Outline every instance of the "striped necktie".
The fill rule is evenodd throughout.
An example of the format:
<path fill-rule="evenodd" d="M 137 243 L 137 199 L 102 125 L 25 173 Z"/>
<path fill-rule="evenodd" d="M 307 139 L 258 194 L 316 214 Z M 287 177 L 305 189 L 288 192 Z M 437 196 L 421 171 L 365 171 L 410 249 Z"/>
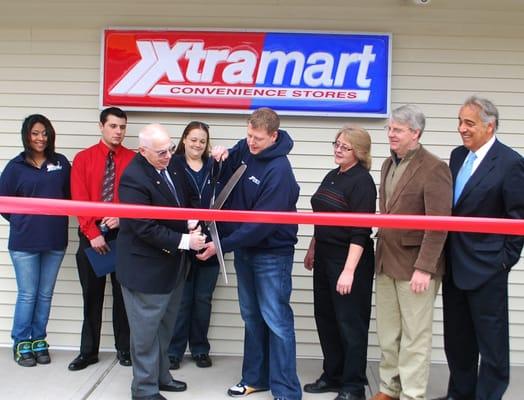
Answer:
<path fill-rule="evenodd" d="M 115 165 L 113 157 L 115 151 L 109 151 L 106 161 L 105 170 L 102 187 L 102 192 L 101 197 L 103 202 L 109 202 L 113 201 L 114 196 L 115 176 Z"/>

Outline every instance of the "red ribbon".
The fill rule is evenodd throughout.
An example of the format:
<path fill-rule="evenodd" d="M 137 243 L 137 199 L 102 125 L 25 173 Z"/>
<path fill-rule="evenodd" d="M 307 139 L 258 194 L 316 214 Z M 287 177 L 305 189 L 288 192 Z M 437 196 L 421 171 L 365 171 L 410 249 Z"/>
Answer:
<path fill-rule="evenodd" d="M 131 218 L 164 219 L 188 220 L 187 219 L 265 223 L 298 224 L 310 224 L 336 226 L 377 227 L 399 229 L 435 230 L 524 235 L 524 220 L 487 218 L 407 215 L 390 215 L 355 213 L 297 212 L 274 212 L 196 209 L 178 208 L 110 203 L 64 200 L 42 198 L 0 197 L 0 213 L 82 216 L 107 216 Z"/>

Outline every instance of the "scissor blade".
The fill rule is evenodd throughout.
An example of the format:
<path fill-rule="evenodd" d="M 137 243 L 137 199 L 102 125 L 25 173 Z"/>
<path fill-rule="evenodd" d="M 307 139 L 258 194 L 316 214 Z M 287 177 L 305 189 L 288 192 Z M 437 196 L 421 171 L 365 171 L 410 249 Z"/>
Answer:
<path fill-rule="evenodd" d="M 210 221 L 208 225 L 209 232 L 212 240 L 215 246 L 216 251 L 216 255 L 224 278 L 225 283 L 228 284 L 228 281 L 226 269 L 224 257 L 222 250 L 219 236 L 217 228 L 215 221 Z"/>
<path fill-rule="evenodd" d="M 221 209 L 227 199 L 247 168 L 247 164 L 241 164 L 226 183 L 221 191 L 210 208 L 213 209 Z"/>

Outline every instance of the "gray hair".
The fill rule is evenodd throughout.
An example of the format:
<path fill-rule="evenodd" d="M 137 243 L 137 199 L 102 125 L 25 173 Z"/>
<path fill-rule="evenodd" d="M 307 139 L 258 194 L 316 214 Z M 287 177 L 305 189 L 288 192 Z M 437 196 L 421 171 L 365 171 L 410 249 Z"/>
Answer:
<path fill-rule="evenodd" d="M 473 95 L 465 100 L 463 106 L 473 106 L 479 110 L 479 114 L 484 124 L 486 124 L 494 122 L 494 132 L 498 131 L 499 119 L 499 115 L 497 107 L 490 100 Z"/>
<path fill-rule="evenodd" d="M 399 107 L 393 110 L 390 117 L 390 120 L 402 124 L 407 125 L 413 130 L 420 130 L 419 139 L 424 131 L 425 125 L 425 118 L 424 114 L 421 109 L 417 106 L 412 104 L 408 104 Z"/>

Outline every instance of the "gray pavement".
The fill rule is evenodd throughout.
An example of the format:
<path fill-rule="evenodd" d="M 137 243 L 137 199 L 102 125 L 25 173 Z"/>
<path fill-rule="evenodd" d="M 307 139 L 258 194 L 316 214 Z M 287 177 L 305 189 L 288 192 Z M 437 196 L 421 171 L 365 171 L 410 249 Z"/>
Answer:
<path fill-rule="evenodd" d="M 29 368 L 20 367 L 13 361 L 11 348 L 0 348 L 0 399 L 29 400 L 117 400 L 130 399 L 131 367 L 121 367 L 116 360 L 115 353 L 107 352 L 100 353 L 100 362 L 80 371 L 72 372 L 67 370 L 67 364 L 78 354 L 72 351 L 60 350 L 51 351 L 52 363 L 48 365 Z M 167 399 L 180 400 L 211 400 L 232 399 L 226 395 L 226 388 L 238 382 L 241 365 L 241 358 L 232 356 L 212 356 L 214 364 L 211 368 L 198 369 L 189 357 L 184 359 L 179 370 L 173 372 L 174 378 L 188 382 L 188 391 L 181 393 L 162 393 Z M 447 367 L 443 365 L 432 365 L 428 395 L 428 399 L 444 394 L 447 382 Z M 317 359 L 298 359 L 298 367 L 299 377 L 302 384 L 314 381 L 321 372 L 322 361 Z M 512 381 L 504 399 L 511 400 L 522 400 L 524 391 L 524 367 L 512 367 Z M 369 386 L 367 392 L 368 397 L 375 393 L 378 387 L 378 363 L 371 360 L 368 364 L 368 374 Z M 304 393 L 303 400 L 321 400 L 334 399 L 335 393 L 330 393 L 313 395 Z M 268 392 L 250 394 L 249 400 L 271 400 L 273 396 Z"/>

